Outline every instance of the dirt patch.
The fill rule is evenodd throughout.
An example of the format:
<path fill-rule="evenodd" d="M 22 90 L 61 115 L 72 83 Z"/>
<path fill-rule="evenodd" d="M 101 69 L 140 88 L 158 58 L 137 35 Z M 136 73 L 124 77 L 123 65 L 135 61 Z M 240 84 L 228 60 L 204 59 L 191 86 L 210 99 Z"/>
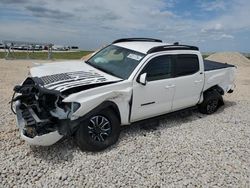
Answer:
<path fill-rule="evenodd" d="M 72 139 L 65 139 L 49 147 L 31 147 L 21 139 L 15 123 L 15 117 L 11 112 L 9 102 L 13 92 L 13 87 L 24 80 L 27 75 L 29 67 L 34 66 L 32 61 L 23 60 L 13 61 L 0 60 L 0 168 L 0 187 L 137 187 L 244 187 L 249 187 L 250 161 L 250 118 L 249 114 L 250 108 L 250 67 L 247 60 L 238 53 L 217 53 L 209 57 L 209 59 L 238 65 L 236 77 L 236 90 L 231 94 L 224 95 L 225 105 L 214 114 L 206 116 L 196 112 L 186 117 L 172 116 L 161 120 L 159 126 L 145 130 L 135 125 L 126 127 L 122 132 L 118 143 L 105 151 L 97 153 L 81 152 L 76 146 Z M 35 63 L 48 63 L 52 61 L 40 61 L 36 60 Z"/>
<path fill-rule="evenodd" d="M 217 61 L 224 63 L 232 64 L 238 66 L 250 66 L 250 60 L 243 55 L 237 52 L 218 52 L 220 53 L 215 53 L 207 57 L 206 59 L 210 60 Z"/>

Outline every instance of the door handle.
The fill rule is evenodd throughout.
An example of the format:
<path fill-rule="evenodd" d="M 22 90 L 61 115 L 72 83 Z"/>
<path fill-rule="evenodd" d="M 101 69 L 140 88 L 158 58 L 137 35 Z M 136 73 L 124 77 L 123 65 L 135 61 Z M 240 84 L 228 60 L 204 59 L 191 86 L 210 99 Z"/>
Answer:
<path fill-rule="evenodd" d="M 176 86 L 173 84 L 172 85 L 168 85 L 164 87 L 167 89 L 172 88 Z"/>
<path fill-rule="evenodd" d="M 203 81 L 204 80 L 197 80 L 193 82 L 198 83 L 199 83 Z"/>

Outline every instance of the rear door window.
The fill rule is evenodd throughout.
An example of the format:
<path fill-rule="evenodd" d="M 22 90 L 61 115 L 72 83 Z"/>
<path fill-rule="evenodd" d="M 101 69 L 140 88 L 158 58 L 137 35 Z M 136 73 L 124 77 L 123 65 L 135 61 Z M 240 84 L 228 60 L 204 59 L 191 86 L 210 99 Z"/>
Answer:
<path fill-rule="evenodd" d="M 197 55 L 193 54 L 179 54 L 181 55 L 176 55 L 175 62 L 175 77 L 190 75 L 195 73 L 199 71 L 199 60 Z"/>

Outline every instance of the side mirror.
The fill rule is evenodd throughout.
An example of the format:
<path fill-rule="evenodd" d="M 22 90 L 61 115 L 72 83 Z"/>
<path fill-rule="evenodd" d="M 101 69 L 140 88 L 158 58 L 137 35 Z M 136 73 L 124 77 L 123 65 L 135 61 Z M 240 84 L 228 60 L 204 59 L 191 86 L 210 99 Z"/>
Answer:
<path fill-rule="evenodd" d="M 139 80 L 138 80 L 140 84 L 145 85 L 146 85 L 147 81 L 146 79 L 147 75 L 147 73 L 144 73 L 140 75 Z"/>

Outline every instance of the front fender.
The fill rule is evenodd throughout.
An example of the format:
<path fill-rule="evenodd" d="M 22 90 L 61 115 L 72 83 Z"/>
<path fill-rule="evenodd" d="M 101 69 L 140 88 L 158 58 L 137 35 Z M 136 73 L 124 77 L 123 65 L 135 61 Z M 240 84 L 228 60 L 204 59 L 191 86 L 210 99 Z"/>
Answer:
<path fill-rule="evenodd" d="M 108 103 L 106 102 L 111 102 L 115 104 L 119 110 L 121 122 L 122 125 L 127 124 L 129 124 L 129 117 L 130 105 L 129 105 L 131 98 L 132 92 L 132 88 L 128 88 L 121 90 L 117 90 L 103 93 L 90 96 L 89 97 L 79 98 L 64 99 L 63 102 L 77 102 L 81 104 L 81 106 L 77 111 L 72 114 L 71 119 L 71 120 L 75 120 L 81 117 L 85 116 L 94 110 L 97 112 L 97 110 L 100 110 L 106 108 Z"/>

